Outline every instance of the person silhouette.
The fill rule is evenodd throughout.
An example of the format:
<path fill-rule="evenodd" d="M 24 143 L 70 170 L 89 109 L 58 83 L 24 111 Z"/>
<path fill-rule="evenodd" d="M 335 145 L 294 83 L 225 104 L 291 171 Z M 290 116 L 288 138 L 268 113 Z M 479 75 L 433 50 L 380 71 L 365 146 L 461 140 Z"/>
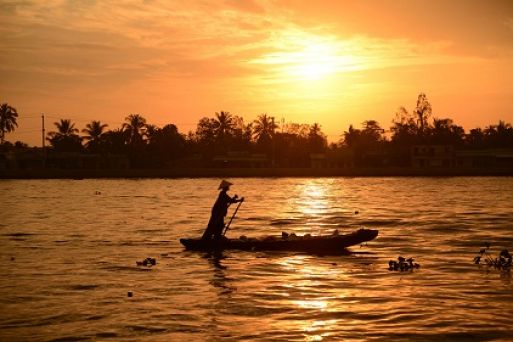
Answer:
<path fill-rule="evenodd" d="M 227 214 L 228 207 L 233 203 L 241 202 L 245 199 L 243 197 L 239 199 L 237 195 L 230 197 L 227 193 L 231 185 L 234 185 L 226 180 L 222 180 L 217 190 L 221 190 L 211 212 L 211 216 L 208 223 L 207 227 L 204 232 L 202 238 L 203 240 L 220 239 L 222 235 L 223 229 L 225 226 L 224 219 Z"/>

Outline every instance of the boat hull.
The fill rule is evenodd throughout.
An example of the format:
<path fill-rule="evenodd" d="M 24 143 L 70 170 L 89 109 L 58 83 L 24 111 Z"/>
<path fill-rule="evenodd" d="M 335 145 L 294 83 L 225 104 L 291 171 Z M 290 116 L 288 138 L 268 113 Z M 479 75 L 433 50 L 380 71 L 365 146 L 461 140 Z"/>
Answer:
<path fill-rule="evenodd" d="M 179 240 L 187 250 L 203 251 L 222 250 L 227 250 L 231 249 L 235 250 L 254 251 L 287 251 L 308 253 L 321 254 L 341 254 L 348 253 L 346 248 L 351 246 L 358 245 L 376 238 L 378 234 L 378 230 L 366 229 L 360 229 L 349 234 L 342 235 L 302 237 L 274 238 L 270 237 L 255 239 L 229 239 L 225 238 L 218 240 L 186 239 L 184 238 Z"/>

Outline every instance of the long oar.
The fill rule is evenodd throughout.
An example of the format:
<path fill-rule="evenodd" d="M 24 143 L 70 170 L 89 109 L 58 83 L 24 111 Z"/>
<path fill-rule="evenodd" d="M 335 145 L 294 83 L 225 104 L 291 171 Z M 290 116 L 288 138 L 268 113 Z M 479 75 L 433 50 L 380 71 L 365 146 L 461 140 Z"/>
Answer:
<path fill-rule="evenodd" d="M 227 224 L 223 233 L 223 235 L 224 237 L 229 228 L 231 223 L 233 220 L 239 208 L 244 200 L 242 199 L 239 203 L 234 212 L 228 224 Z"/>

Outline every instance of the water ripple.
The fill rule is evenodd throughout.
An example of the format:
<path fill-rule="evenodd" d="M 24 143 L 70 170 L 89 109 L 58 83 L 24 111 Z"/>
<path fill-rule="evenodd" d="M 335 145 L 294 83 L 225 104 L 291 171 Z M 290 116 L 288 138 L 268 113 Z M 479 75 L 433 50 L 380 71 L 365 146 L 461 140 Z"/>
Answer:
<path fill-rule="evenodd" d="M 299 234 L 331 234 L 336 228 L 341 234 L 362 227 L 377 227 L 380 231 L 380 237 L 364 246 L 353 246 L 354 255 L 323 257 L 293 253 L 227 252 L 217 255 L 184 251 L 177 239 L 201 234 L 217 192 L 218 179 L 92 180 L 44 180 L 0 182 L 0 193 L 7 193 L 0 216 L 0 340 L 45 340 L 49 341 L 114 340 L 267 341 L 288 340 L 307 341 L 356 340 L 383 341 L 438 340 L 461 341 L 508 340 L 513 334 L 513 283 L 510 275 L 473 264 L 472 259 L 487 241 L 495 252 L 513 247 L 512 178 L 454 178 L 327 178 L 233 179 L 235 191 L 246 198 L 228 234 L 232 236 L 281 235 L 282 231 Z M 388 272 L 388 261 L 401 256 L 415 258 L 422 268 L 413 272 Z M 158 264 L 150 268 L 135 265 L 146 257 L 155 257 Z"/>

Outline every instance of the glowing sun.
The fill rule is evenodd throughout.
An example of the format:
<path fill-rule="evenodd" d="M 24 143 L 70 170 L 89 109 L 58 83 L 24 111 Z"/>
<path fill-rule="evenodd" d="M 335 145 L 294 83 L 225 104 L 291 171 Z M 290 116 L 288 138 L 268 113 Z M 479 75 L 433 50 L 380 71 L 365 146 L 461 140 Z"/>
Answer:
<path fill-rule="evenodd" d="M 337 40 L 308 34 L 295 32 L 294 34 L 286 34 L 277 39 L 275 45 L 275 51 L 264 55 L 254 61 L 258 64 L 265 65 L 275 76 L 278 81 L 307 81 L 322 80 L 339 73 L 354 70 L 357 66 L 356 58 L 344 48 L 344 44 Z"/>

